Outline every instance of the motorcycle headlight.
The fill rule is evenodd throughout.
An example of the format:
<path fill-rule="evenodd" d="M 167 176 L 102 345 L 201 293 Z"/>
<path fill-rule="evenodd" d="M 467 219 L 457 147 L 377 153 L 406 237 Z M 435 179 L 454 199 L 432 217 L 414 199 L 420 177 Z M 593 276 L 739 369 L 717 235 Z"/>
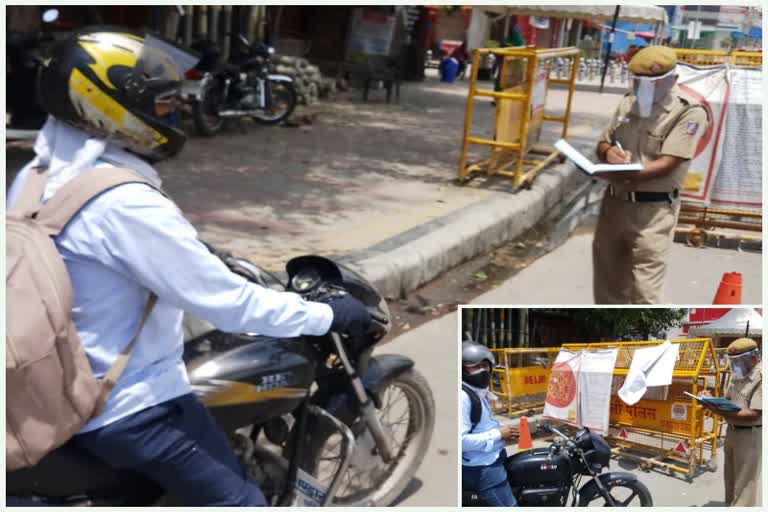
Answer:
<path fill-rule="evenodd" d="M 322 278 L 318 271 L 314 268 L 310 267 L 303 270 L 291 278 L 291 288 L 295 291 L 301 294 L 308 293 L 318 286 L 322 280 Z"/>
<path fill-rule="evenodd" d="M 275 53 L 275 49 L 272 47 L 268 47 L 268 53 L 271 55 Z"/>

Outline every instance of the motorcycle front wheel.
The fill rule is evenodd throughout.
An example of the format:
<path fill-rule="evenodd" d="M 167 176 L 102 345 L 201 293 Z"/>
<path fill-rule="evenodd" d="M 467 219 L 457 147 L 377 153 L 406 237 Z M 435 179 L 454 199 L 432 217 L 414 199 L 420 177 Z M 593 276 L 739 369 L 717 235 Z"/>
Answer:
<path fill-rule="evenodd" d="M 608 482 L 605 484 L 613 500 L 618 507 L 649 507 L 653 506 L 651 494 L 647 487 L 642 483 L 638 481 L 622 481 Z M 595 492 L 580 497 L 578 507 L 609 507 L 608 500 L 600 494 L 599 490 L 595 487 Z"/>
<path fill-rule="evenodd" d="M 407 487 L 425 455 L 430 442 L 435 420 L 435 407 L 433 395 L 425 378 L 415 370 L 411 369 L 391 381 L 381 393 L 381 408 L 376 410 L 384 431 L 389 433 L 395 457 L 387 464 L 378 456 L 375 443 L 365 423 L 360 418 L 350 427 L 355 436 L 356 446 L 349 465 L 333 500 L 330 506 L 389 506 Z M 339 467 L 342 448 L 341 435 L 335 431 L 313 435 L 302 467 L 326 486 L 330 484 Z"/>
<path fill-rule="evenodd" d="M 194 119 L 197 130 L 203 135 L 208 136 L 212 136 L 220 132 L 224 123 L 224 119 L 218 114 L 224 103 L 224 93 L 225 85 L 223 80 L 217 77 L 215 77 L 203 86 L 200 100 L 194 104 Z"/>
<path fill-rule="evenodd" d="M 297 95 L 293 84 L 289 82 L 277 81 L 267 81 L 267 89 L 270 99 L 269 106 L 253 115 L 254 122 L 264 124 L 276 124 L 288 118 L 293 112 L 296 106 L 297 100 Z"/>

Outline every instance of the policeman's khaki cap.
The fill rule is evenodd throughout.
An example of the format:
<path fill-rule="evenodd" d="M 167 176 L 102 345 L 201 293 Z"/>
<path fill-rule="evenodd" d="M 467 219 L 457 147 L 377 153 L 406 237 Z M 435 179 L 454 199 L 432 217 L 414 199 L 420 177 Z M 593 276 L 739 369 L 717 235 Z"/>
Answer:
<path fill-rule="evenodd" d="M 730 344 L 727 349 L 727 354 L 732 356 L 741 354 L 757 349 L 757 344 L 754 340 L 747 338 L 739 338 Z"/>
<path fill-rule="evenodd" d="M 677 62 L 676 53 L 670 48 L 663 46 L 649 46 L 639 51 L 633 56 L 628 65 L 628 71 L 634 75 L 645 76 L 657 76 L 668 72 L 676 66 Z"/>

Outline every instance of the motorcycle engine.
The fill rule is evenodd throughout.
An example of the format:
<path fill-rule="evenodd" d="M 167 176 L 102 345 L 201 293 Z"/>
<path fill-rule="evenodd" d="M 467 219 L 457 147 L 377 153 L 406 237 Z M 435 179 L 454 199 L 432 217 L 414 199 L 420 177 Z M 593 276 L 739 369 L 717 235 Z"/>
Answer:
<path fill-rule="evenodd" d="M 276 498 L 281 489 L 281 484 L 287 480 L 288 463 L 284 458 L 266 448 L 256 444 L 247 436 L 240 433 L 235 433 L 230 438 L 235 454 L 239 457 L 248 474 L 259 486 L 269 503 Z"/>
<path fill-rule="evenodd" d="M 530 488 L 524 488 L 515 493 L 519 502 L 519 506 L 543 507 L 546 506 L 565 506 L 567 499 L 567 494 L 568 488 L 558 485 L 541 485 L 541 486 Z"/>

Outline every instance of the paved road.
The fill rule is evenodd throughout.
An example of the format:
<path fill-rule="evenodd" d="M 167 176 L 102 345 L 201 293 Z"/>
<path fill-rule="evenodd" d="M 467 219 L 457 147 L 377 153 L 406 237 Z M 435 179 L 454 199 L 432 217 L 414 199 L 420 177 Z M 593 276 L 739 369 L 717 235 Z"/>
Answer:
<path fill-rule="evenodd" d="M 459 475 L 458 470 L 458 429 L 457 418 L 458 378 L 457 313 L 442 317 L 400 336 L 375 353 L 395 353 L 409 356 L 415 361 L 417 369 L 426 377 L 433 391 L 436 407 L 435 428 L 430 446 L 413 480 L 397 504 L 401 506 L 456 506 L 458 502 Z"/>
<path fill-rule="evenodd" d="M 541 305 L 550 304 L 593 304 L 592 289 L 591 234 L 581 234 L 570 238 L 557 249 L 544 256 L 497 288 L 481 296 L 476 300 L 477 304 Z M 744 280 L 742 304 L 760 304 L 762 276 L 761 266 L 762 254 L 754 252 L 741 252 L 730 249 L 704 248 L 700 249 L 676 243 L 673 247 L 665 284 L 664 303 L 678 305 L 696 305 L 711 304 L 723 273 L 728 272 L 741 272 Z"/>

